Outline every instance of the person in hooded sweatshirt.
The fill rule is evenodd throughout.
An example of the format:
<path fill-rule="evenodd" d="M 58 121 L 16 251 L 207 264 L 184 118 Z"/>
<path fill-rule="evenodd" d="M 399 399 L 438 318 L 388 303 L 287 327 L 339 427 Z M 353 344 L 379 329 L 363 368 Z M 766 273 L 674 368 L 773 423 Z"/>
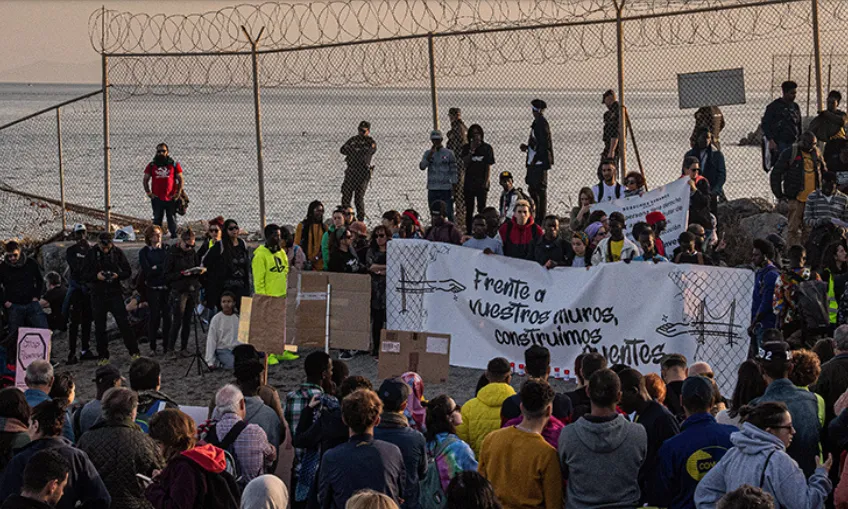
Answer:
<path fill-rule="evenodd" d="M 226 470 L 227 465 L 224 451 L 210 444 L 196 445 L 196 426 L 191 417 L 176 409 L 166 409 L 156 414 L 150 421 L 150 436 L 158 445 L 168 465 L 153 478 L 152 482 L 145 488 L 145 496 L 155 509 L 189 509 L 201 507 L 205 509 L 239 509 L 239 490 L 235 480 Z"/>
<path fill-rule="evenodd" d="M 504 400 L 516 394 L 514 389 L 510 386 L 511 376 L 511 368 L 508 360 L 499 356 L 489 361 L 485 375 L 489 383 L 477 392 L 477 395 L 461 407 L 462 423 L 457 426 L 457 434 L 461 440 L 469 444 L 477 457 L 479 457 L 483 441 L 488 434 L 501 428 L 501 410 Z"/>
<path fill-rule="evenodd" d="M 432 224 L 426 231 L 424 235 L 424 239 L 434 242 L 440 242 L 461 245 L 462 241 L 462 234 L 448 218 L 448 205 L 443 200 L 437 200 L 431 203 L 431 216 Z"/>
<path fill-rule="evenodd" d="M 540 226 L 534 222 L 534 218 L 531 214 L 531 207 L 529 202 L 525 200 L 519 200 L 514 204 L 513 218 L 500 226 L 499 233 L 503 243 L 503 249 L 504 255 L 513 258 L 535 261 L 535 245 L 544 234 Z"/>
<path fill-rule="evenodd" d="M 738 410 L 743 422 L 741 430 L 730 435 L 733 446 L 700 482 L 695 491 L 694 501 L 697 509 L 713 509 L 724 495 L 744 485 L 754 486 L 772 495 L 775 501 L 775 507 L 790 509 L 814 509 L 823 508 L 832 486 L 828 473 L 832 465 L 831 455 L 823 464 L 817 456 L 815 472 L 808 479 L 795 461 L 785 452 L 795 433 L 792 417 L 783 402 L 765 402 L 753 406 L 747 405 Z"/>
<path fill-rule="evenodd" d="M 559 439 L 558 449 L 563 477 L 567 482 L 565 509 L 604 508 L 633 508 L 639 506 L 640 493 L 638 475 L 647 453 L 647 433 L 642 425 L 628 421 L 615 410 L 622 397 L 621 384 L 618 376 L 610 369 L 599 369 L 589 379 L 587 390 L 591 403 L 591 413 L 564 428 Z"/>
<path fill-rule="evenodd" d="M 45 329 L 49 328 L 47 317 L 39 302 L 40 297 L 44 294 L 45 284 L 41 269 L 36 261 L 22 253 L 21 245 L 14 241 L 10 241 L 5 244 L 5 255 L 3 260 L 0 264 L 0 303 L 5 308 L 8 319 L 9 335 L 16 338 L 18 327 L 25 326 Z"/>

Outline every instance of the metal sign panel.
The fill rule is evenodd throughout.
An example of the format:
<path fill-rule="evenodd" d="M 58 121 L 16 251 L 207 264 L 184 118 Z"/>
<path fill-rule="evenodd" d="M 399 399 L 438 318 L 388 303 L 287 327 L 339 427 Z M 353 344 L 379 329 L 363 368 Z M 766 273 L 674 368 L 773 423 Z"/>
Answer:
<path fill-rule="evenodd" d="M 679 107 L 681 109 L 742 104 L 746 103 L 744 76 L 744 68 L 737 68 L 723 70 L 692 73 L 678 74 L 678 85 Z"/>

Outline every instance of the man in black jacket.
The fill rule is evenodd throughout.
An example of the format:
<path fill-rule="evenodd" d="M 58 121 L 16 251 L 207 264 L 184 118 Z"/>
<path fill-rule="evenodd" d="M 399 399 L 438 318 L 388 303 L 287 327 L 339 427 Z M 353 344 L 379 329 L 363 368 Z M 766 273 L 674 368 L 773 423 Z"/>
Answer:
<path fill-rule="evenodd" d="M 0 509 L 49 509 L 55 507 L 62 498 L 69 479 L 70 464 L 62 455 L 50 450 L 44 450 L 33 455 L 23 473 L 23 479 L 20 495 L 13 495 L 4 502 Z"/>
<path fill-rule="evenodd" d="M 761 124 L 765 146 L 764 151 L 769 157 L 764 158 L 765 162 L 764 166 L 767 171 L 774 165 L 778 157 L 795 143 L 802 132 L 801 113 L 800 108 L 795 101 L 797 90 L 797 83 L 790 81 L 786 81 L 781 84 L 782 92 L 782 97 L 776 99 L 767 106 Z"/>
<path fill-rule="evenodd" d="M 129 322 L 120 282 L 131 277 L 131 269 L 127 259 L 122 250 L 114 246 L 110 233 L 104 232 L 99 235 L 99 244 L 90 249 L 84 260 L 82 275 L 83 281 L 90 285 L 92 312 L 94 318 L 96 343 L 101 366 L 107 364 L 109 359 L 108 340 L 106 329 L 107 313 L 111 313 L 117 324 L 127 349 L 134 358 L 139 356 L 138 344 Z"/>
<path fill-rule="evenodd" d="M 172 317 L 168 340 L 163 351 L 175 351 L 177 334 L 181 331 L 181 345 L 180 354 L 184 357 L 190 356 L 187 349 L 188 340 L 191 329 L 192 319 L 197 302 L 197 294 L 200 288 L 200 276 L 205 272 L 205 268 L 200 267 L 200 260 L 195 249 L 195 234 L 190 228 L 181 234 L 180 241 L 170 248 L 165 260 L 165 279 L 171 290 L 171 307 Z"/>
<path fill-rule="evenodd" d="M 826 169 L 816 147 L 816 137 L 812 132 L 808 131 L 802 134 L 800 140 L 782 152 L 770 175 L 770 182 L 773 193 L 780 200 L 787 200 L 789 207 L 787 241 L 788 245 L 802 245 L 807 232 L 803 219 L 805 207 L 808 196 L 821 187 L 821 175 Z"/>
<path fill-rule="evenodd" d="M 86 236 L 86 227 L 82 224 L 75 224 L 73 228 L 73 234 L 78 241 L 66 249 L 66 260 L 69 270 L 69 284 L 62 310 L 62 314 L 70 320 L 69 331 L 69 350 L 68 365 L 77 363 L 76 350 L 78 335 L 81 331 L 81 360 L 89 360 L 97 358 L 90 349 L 91 326 L 92 320 L 91 298 L 89 288 L 84 282 L 83 271 L 86 256 L 91 248 Z"/>
<path fill-rule="evenodd" d="M 550 126 L 543 114 L 547 107 L 546 102 L 535 98 L 531 103 L 534 119 L 527 144 L 520 144 L 520 150 L 527 154 L 526 162 L 527 172 L 525 179 L 530 196 L 535 204 L 536 212 L 536 222 L 541 223 L 546 215 L 547 179 L 547 172 L 554 163 Z"/>
<path fill-rule="evenodd" d="M 5 244 L 5 256 L 3 261 L 0 265 L 0 301 L 5 309 L 8 317 L 9 333 L 11 337 L 17 338 L 18 327 L 25 326 L 48 329 L 47 317 L 38 301 L 44 292 L 45 286 L 41 270 L 36 261 L 23 254 L 20 245 L 14 241 L 10 241 Z"/>

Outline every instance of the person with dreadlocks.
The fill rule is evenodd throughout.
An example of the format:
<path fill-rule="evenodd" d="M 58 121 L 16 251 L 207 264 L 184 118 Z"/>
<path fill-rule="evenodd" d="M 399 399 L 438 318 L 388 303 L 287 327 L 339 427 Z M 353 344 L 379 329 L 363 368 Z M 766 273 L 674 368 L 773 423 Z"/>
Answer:
<path fill-rule="evenodd" d="M 294 244 L 299 245 L 306 255 L 306 261 L 304 265 L 304 270 L 314 270 L 319 271 L 324 269 L 321 246 L 322 239 L 324 234 L 327 230 L 323 220 L 324 214 L 324 206 L 321 202 L 316 200 L 309 204 L 307 214 L 304 220 L 300 222 L 297 226 L 295 234 Z"/>

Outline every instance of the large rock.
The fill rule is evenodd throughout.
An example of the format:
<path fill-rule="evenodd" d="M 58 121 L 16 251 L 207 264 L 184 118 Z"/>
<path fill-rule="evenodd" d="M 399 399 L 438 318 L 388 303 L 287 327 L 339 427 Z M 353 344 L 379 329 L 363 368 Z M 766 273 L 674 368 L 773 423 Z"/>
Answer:
<path fill-rule="evenodd" d="M 782 236 L 788 225 L 788 221 L 785 216 L 777 213 L 764 213 L 748 217 L 740 220 L 738 228 L 740 234 L 751 239 L 760 238 L 765 238 L 768 234 L 776 233 Z"/>
<path fill-rule="evenodd" d="M 774 205 L 769 201 L 762 198 L 741 198 L 719 204 L 718 209 L 718 220 L 719 224 L 729 224 L 736 223 L 741 220 L 758 214 L 774 212 Z"/>

